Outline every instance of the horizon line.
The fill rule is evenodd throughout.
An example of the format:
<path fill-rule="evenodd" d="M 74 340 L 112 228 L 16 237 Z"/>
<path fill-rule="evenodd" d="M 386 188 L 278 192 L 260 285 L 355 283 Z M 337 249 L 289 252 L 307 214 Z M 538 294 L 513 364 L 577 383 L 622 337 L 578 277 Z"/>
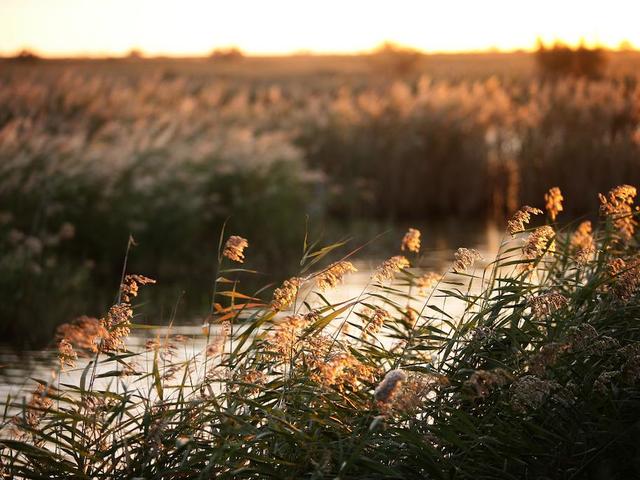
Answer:
<path fill-rule="evenodd" d="M 363 56 L 375 54 L 377 49 L 388 42 L 384 42 L 377 47 L 371 49 L 347 51 L 342 50 L 336 51 L 319 51 L 302 49 L 285 52 L 259 52 L 245 51 L 236 46 L 215 47 L 206 52 L 165 53 L 157 52 L 145 52 L 142 48 L 135 47 L 123 52 L 112 52 L 90 51 L 52 53 L 29 47 L 24 47 L 10 51 L 0 51 L 0 58 L 14 58 L 25 52 L 32 54 L 42 59 L 58 60 L 79 59 L 125 59 L 129 58 L 152 59 L 166 58 L 171 59 L 202 59 L 209 58 L 217 51 L 222 52 L 237 49 L 244 58 L 278 58 L 310 56 L 324 57 L 337 56 Z M 402 49 L 406 49 L 424 55 L 457 55 L 534 53 L 539 49 L 535 46 L 503 49 L 498 47 L 491 47 L 475 49 L 445 50 L 425 50 L 390 42 L 389 43 Z M 587 48 L 601 49 L 608 52 L 640 52 L 640 48 L 634 45 L 624 48 L 620 46 L 614 47 L 603 45 L 588 45 Z M 573 48 L 579 46 L 560 42 L 559 43 Z"/>

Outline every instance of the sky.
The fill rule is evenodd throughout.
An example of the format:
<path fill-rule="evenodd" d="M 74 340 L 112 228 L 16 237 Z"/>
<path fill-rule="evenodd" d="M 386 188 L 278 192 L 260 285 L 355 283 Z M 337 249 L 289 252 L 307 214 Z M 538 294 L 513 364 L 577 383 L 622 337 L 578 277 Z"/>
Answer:
<path fill-rule="evenodd" d="M 88 55 L 119 55 L 136 48 L 148 55 L 200 55 L 209 53 L 215 48 L 237 46 L 246 53 L 265 55 L 309 51 L 317 53 L 346 53 L 368 51 L 386 40 L 431 52 L 451 52 L 493 49 L 509 50 L 534 48 L 537 36 L 548 42 L 559 40 L 575 45 L 582 39 L 592 45 L 596 43 L 615 48 L 625 39 L 640 48 L 640 0 L 321 0 L 0 0 L 0 54 L 12 54 L 24 48 L 49 56 Z"/>

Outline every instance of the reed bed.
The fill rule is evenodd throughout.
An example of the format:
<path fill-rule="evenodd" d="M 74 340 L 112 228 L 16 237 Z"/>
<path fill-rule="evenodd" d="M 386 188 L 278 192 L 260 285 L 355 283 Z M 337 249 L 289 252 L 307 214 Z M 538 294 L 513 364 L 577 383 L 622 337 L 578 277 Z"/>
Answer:
<path fill-rule="evenodd" d="M 164 280 L 157 291 L 174 295 L 186 282 L 205 286 L 213 257 L 203 258 L 225 219 L 232 215 L 230 227 L 247 237 L 261 239 L 261 250 L 254 255 L 255 265 L 278 276 L 293 272 L 276 271 L 288 263 L 303 231 L 304 215 L 309 212 L 315 225 L 337 219 L 359 219 L 506 218 L 522 204 L 536 203 L 550 183 L 559 186 L 568 198 L 564 212 L 574 217 L 590 212 L 590 198 L 618 183 L 640 183 L 639 85 L 636 76 L 615 74 L 597 81 L 563 79 L 548 83 L 527 73 L 489 77 L 492 66 L 476 74 L 447 79 L 422 76 L 397 80 L 344 70 L 325 75 L 281 74 L 263 78 L 232 73 L 219 74 L 211 67 L 152 62 L 45 63 L 29 65 L 4 65 L 0 74 L 0 266 L 1 318 L 20 320 L 2 323 L 1 336 L 37 344 L 46 341 L 59 323 L 85 310 L 96 314 L 112 301 L 104 293 L 113 289 L 122 249 L 130 233 L 142 246 L 132 268 Z M 195 310 L 207 303 L 207 291 L 191 289 L 182 303 Z"/>
<path fill-rule="evenodd" d="M 0 450 L 2 474 L 8 478 L 165 479 L 192 478 L 386 478 L 390 479 L 517 478 L 635 478 L 640 471 L 637 460 L 640 365 L 640 267 L 634 186 L 621 185 L 600 196 L 600 223 L 585 221 L 562 229 L 552 220 L 562 215 L 562 191 L 551 188 L 546 197 L 546 211 L 526 206 L 514 213 L 495 259 L 482 259 L 477 251 L 461 247 L 452 256 L 451 268 L 439 273 L 419 269 L 424 232 L 409 230 L 392 256 L 373 272 L 369 283 L 354 298 L 332 303 L 326 295 L 354 271 L 352 251 L 340 243 L 324 245 L 305 239 L 299 273 L 273 290 L 241 291 L 260 241 L 221 233 L 211 301 L 197 350 L 184 347 L 194 340 L 170 333 L 148 342 L 141 351 L 129 349 L 127 340 L 141 306 L 136 300 L 155 287 L 153 279 L 129 273 L 126 261 L 116 302 L 100 319 L 82 318 L 59 329 L 59 365 L 50 379 L 39 379 L 31 396 L 6 402 Z"/>

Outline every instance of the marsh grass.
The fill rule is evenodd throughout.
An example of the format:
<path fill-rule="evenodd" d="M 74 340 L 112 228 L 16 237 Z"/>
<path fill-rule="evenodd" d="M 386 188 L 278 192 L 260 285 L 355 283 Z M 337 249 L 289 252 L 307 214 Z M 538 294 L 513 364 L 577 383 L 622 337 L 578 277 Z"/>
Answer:
<path fill-rule="evenodd" d="M 640 391 L 639 268 L 637 236 L 620 227 L 634 226 L 633 188 L 626 186 L 622 216 L 605 208 L 599 227 L 593 232 L 582 227 L 557 230 L 555 225 L 533 226 L 522 223 L 522 231 L 505 236 L 495 259 L 479 260 L 472 250 L 461 249 L 448 269 L 421 291 L 417 231 L 409 231 L 411 257 L 400 262 L 398 254 L 382 276 L 374 276 L 356 297 L 331 303 L 323 290 L 334 288 L 352 269 L 347 265 L 358 249 L 345 251 L 344 243 L 324 245 L 305 239 L 298 277 L 283 285 L 274 302 L 264 289 L 242 293 L 243 278 L 253 274 L 250 258 L 261 242 L 221 234 L 211 307 L 202 335 L 185 339 L 170 330 L 138 351 L 126 343 L 127 329 L 135 327 L 137 293 L 153 288 L 148 278 L 123 274 L 117 303 L 99 322 L 101 329 L 83 349 L 69 340 L 79 355 L 90 353 L 73 374 L 58 371 L 53 380 L 40 379 L 32 396 L 7 401 L 0 444 L 3 475 L 9 478 L 164 478 L 409 478 L 634 478 L 640 471 L 638 455 Z M 61 343 L 61 353 L 73 364 L 68 343 Z M 536 249 L 524 249 L 534 236 Z M 552 237 L 536 235 L 554 228 Z"/>
<path fill-rule="evenodd" d="M 537 202 L 549 183 L 560 186 L 568 199 L 563 213 L 576 217 L 588 213 L 593 195 L 621 182 L 640 183 L 639 86 L 637 73 L 638 53 L 614 54 L 629 71 L 613 68 L 600 80 L 562 78 L 548 82 L 533 75 L 531 55 L 429 56 L 416 73 L 399 79 L 370 73 L 369 57 L 245 58 L 238 62 L 158 60 L 2 62 L 0 69 L 0 272 L 1 318 L 0 331 L 2 339 L 15 344 L 42 345 L 59 324 L 82 312 L 96 315 L 109 305 L 118 276 L 123 243 L 131 232 L 140 245 L 131 267 L 163 281 L 149 293 L 153 310 L 144 310 L 149 316 L 169 315 L 176 293 L 187 290 L 181 304 L 195 313 L 207 308 L 207 283 L 214 257 L 210 249 L 225 218 L 231 216 L 234 232 L 261 241 L 252 258 L 253 266 L 278 278 L 296 272 L 279 267 L 293 263 L 291 252 L 298 248 L 305 213 L 310 213 L 314 225 L 361 221 L 397 221 L 505 218 L 521 205 Z M 75 229 L 74 236 L 55 243 L 60 229 L 70 223 Z"/>

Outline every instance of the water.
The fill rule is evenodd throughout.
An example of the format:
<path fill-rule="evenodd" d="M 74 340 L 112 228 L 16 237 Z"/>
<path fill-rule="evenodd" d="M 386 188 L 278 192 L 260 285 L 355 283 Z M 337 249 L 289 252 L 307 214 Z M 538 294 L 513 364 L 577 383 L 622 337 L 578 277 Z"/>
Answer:
<path fill-rule="evenodd" d="M 9 396 L 15 401 L 21 402 L 23 397 L 28 396 L 33 388 L 35 379 L 65 383 L 78 384 L 79 378 L 89 359 L 79 359 L 77 369 L 59 374 L 55 350 L 41 350 L 16 352 L 9 347 L 1 347 L 0 352 L 0 401 L 5 401 Z M 449 269 L 455 249 L 462 246 L 479 250 L 486 262 L 494 259 L 502 239 L 502 232 L 494 226 L 460 225 L 449 223 L 430 228 L 423 227 L 422 257 L 418 260 L 419 266 L 427 271 L 442 273 Z M 385 259 L 393 255 L 398 243 L 395 239 L 401 238 L 405 230 L 404 226 L 394 226 L 384 240 L 353 257 L 353 263 L 359 271 L 346 276 L 341 286 L 327 293 L 325 297 L 332 303 L 357 298 L 370 281 L 372 271 Z M 188 341 L 178 347 L 173 358 L 176 362 L 202 353 L 206 345 L 206 336 L 202 333 L 201 320 L 193 319 L 171 327 L 171 334 L 188 337 Z M 152 338 L 167 336 L 167 327 L 160 328 L 134 329 L 126 345 L 133 351 L 143 349 L 145 342 Z M 453 315 L 461 313 L 462 305 L 449 300 L 446 306 L 446 311 Z M 139 359 L 148 363 L 153 361 L 153 353 L 148 353 Z M 432 298 L 431 303 L 443 308 L 442 299 Z M 102 372 L 115 369 L 114 364 L 99 367 Z M 309 302 L 319 304 L 319 299 L 313 295 L 306 297 Z M 481 268 L 483 264 L 482 260 L 477 266 Z M 146 371 L 145 365 L 138 365 Z M 419 310 L 420 305 L 413 304 Z M 104 383 L 113 379 L 105 379 Z"/>

